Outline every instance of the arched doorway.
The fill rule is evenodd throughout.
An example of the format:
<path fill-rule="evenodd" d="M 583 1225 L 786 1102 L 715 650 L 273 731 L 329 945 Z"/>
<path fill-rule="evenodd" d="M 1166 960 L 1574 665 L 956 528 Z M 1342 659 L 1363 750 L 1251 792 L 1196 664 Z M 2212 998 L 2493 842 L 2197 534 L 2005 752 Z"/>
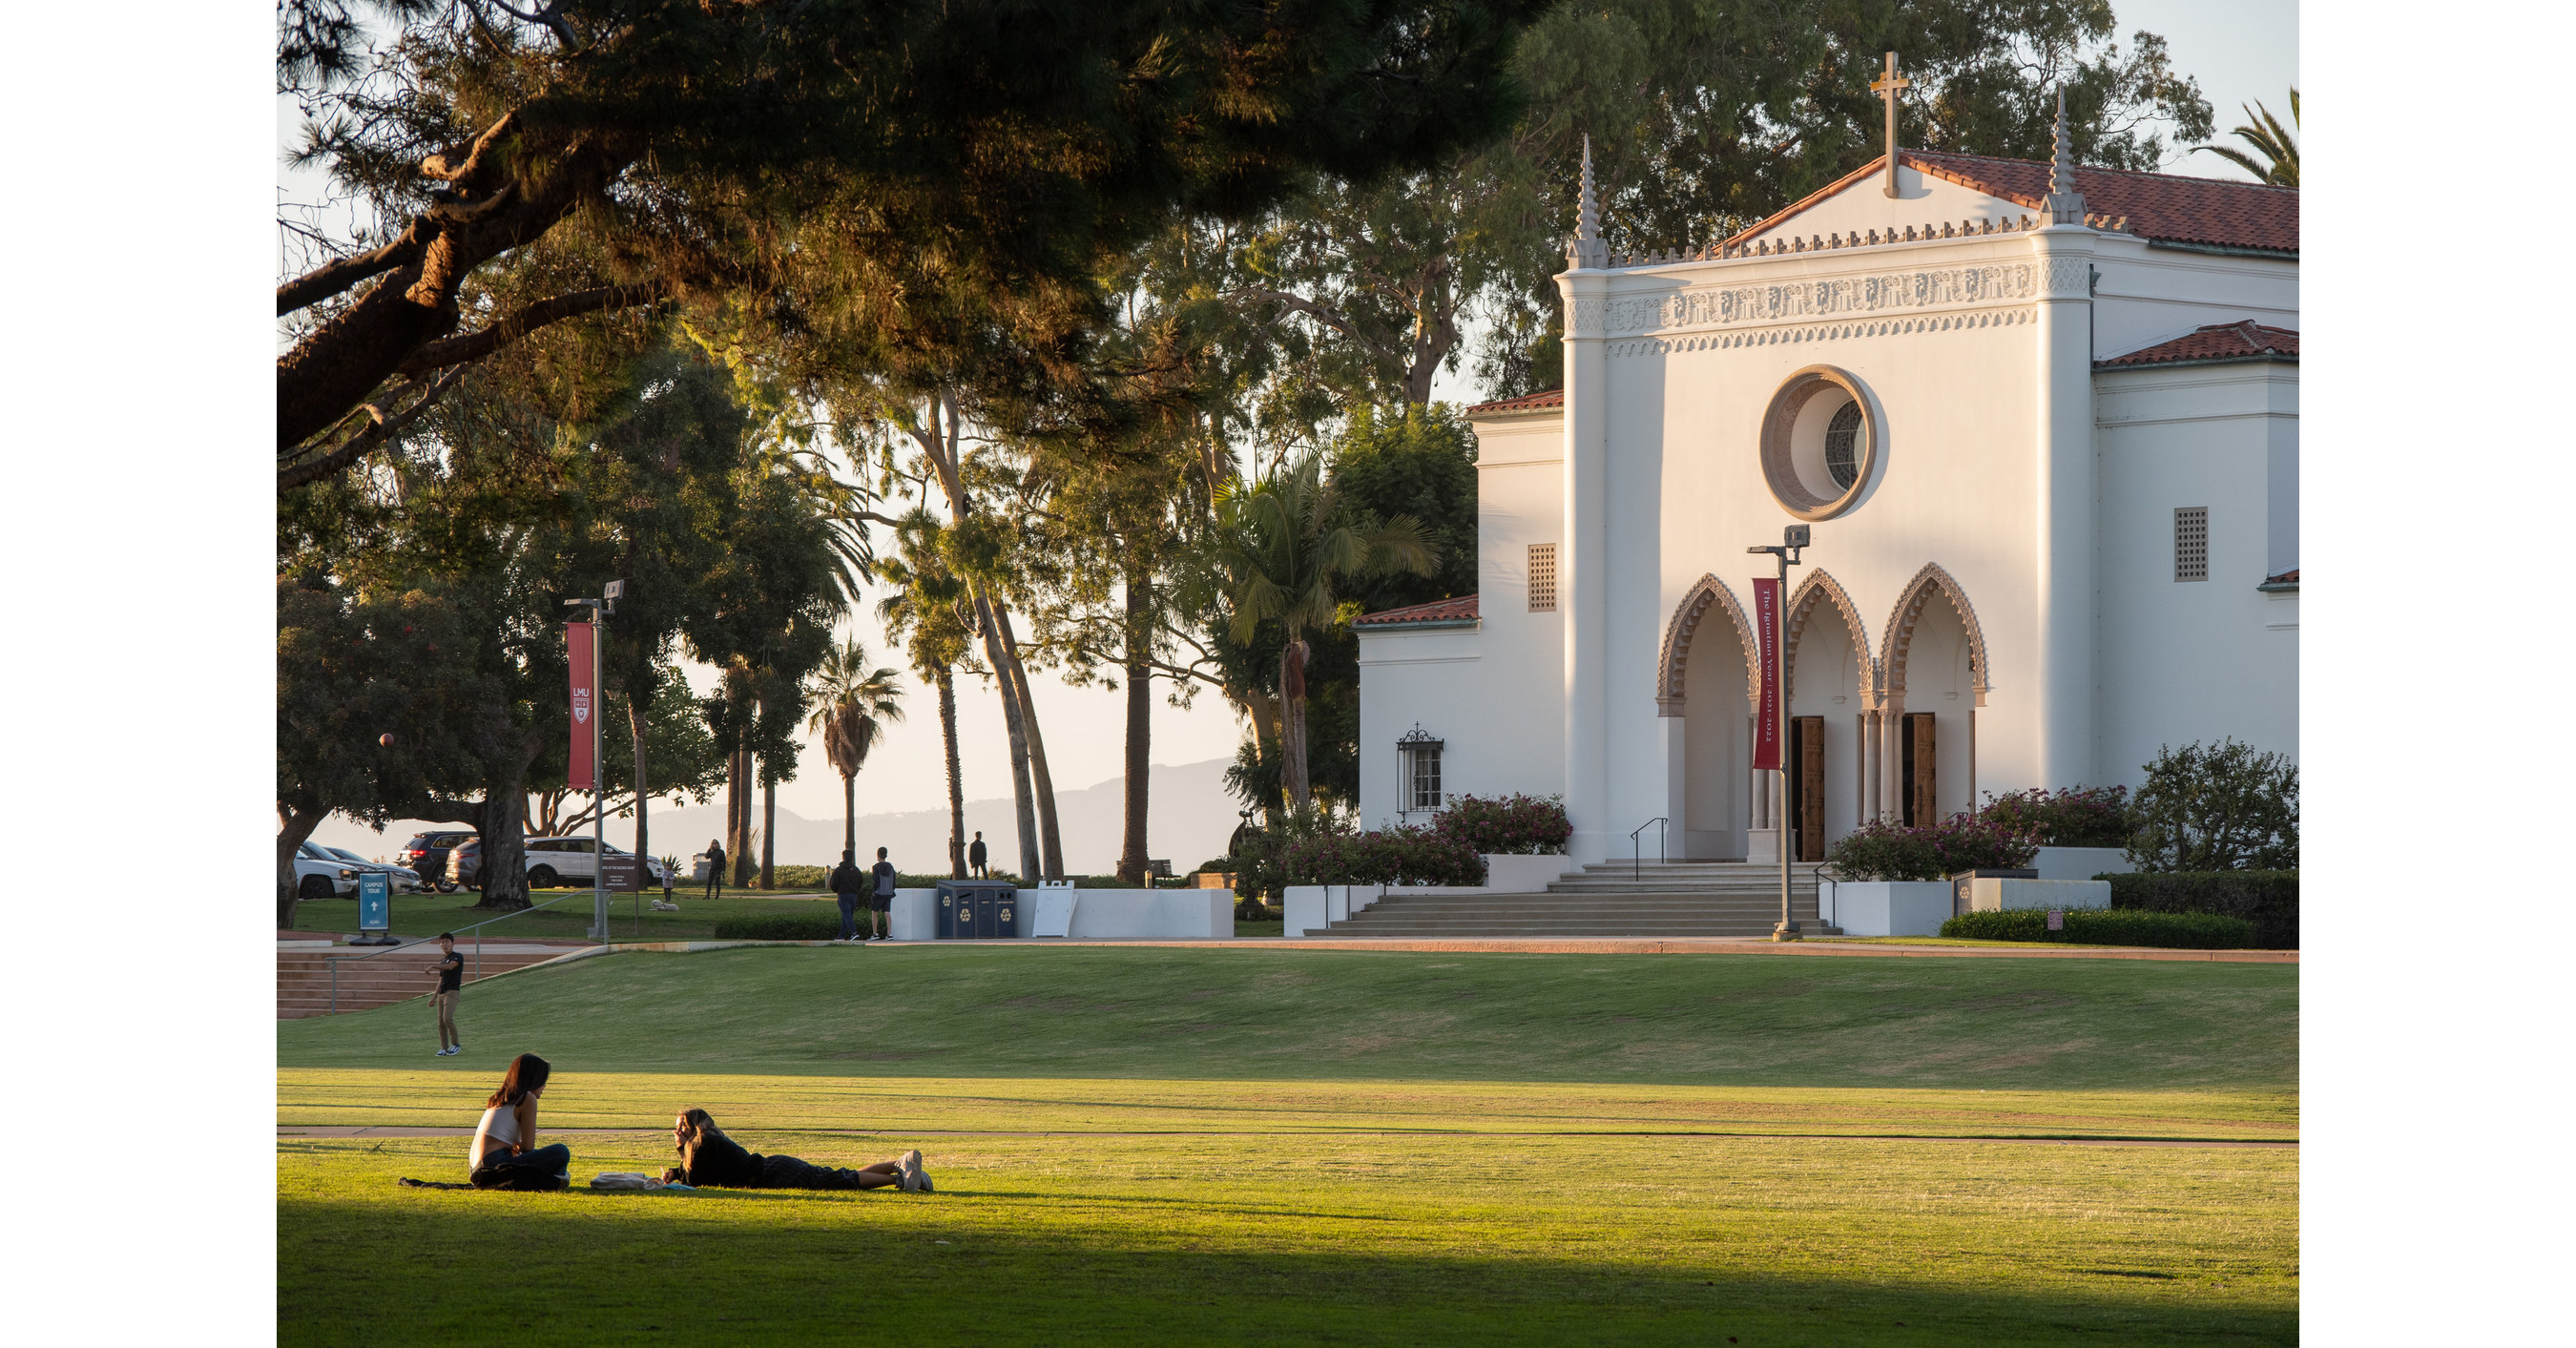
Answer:
<path fill-rule="evenodd" d="M 1976 709 L 1986 701 L 1986 654 L 1975 612 L 1953 578 L 1937 564 L 1927 564 L 1903 590 L 1885 631 L 1882 761 L 1878 772 L 1885 786 L 1879 808 L 1885 818 L 1919 827 L 1977 808 L 1976 763 Z"/>
<path fill-rule="evenodd" d="M 1863 753 L 1870 713 L 1876 708 L 1875 665 L 1862 623 L 1846 591 L 1829 573 L 1812 571 L 1795 591 L 1786 609 L 1784 655 L 1788 724 L 1784 745 L 1786 784 L 1783 818 L 1793 861 L 1820 862 L 1831 839 L 1858 825 L 1866 780 Z"/>
<path fill-rule="evenodd" d="M 1725 585 L 1712 575 L 1704 575 L 1682 598 L 1669 621 L 1664 639 L 1657 696 L 1659 714 L 1679 720 L 1670 738 L 1673 855 L 1690 860 L 1743 860 L 1747 855 L 1747 825 L 1762 826 L 1750 792 L 1751 637 L 1744 609 Z"/>

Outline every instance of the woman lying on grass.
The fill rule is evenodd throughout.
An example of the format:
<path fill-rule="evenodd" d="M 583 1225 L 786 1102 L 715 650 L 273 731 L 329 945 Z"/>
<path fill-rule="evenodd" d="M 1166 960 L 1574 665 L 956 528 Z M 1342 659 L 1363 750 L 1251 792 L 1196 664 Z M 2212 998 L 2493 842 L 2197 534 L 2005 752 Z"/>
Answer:
<path fill-rule="evenodd" d="M 917 1150 L 908 1150 L 895 1161 L 877 1163 L 857 1170 L 821 1167 L 791 1156 L 751 1153 L 723 1133 L 704 1109 L 690 1108 L 676 1118 L 673 1134 L 681 1156 L 681 1166 L 663 1171 L 663 1180 L 701 1187 L 782 1188 L 828 1190 L 873 1188 L 899 1184 L 905 1192 L 932 1192 L 933 1186 Z"/>
<path fill-rule="evenodd" d="M 550 1075 L 550 1064 L 531 1053 L 514 1058 L 499 1089 L 490 1096 L 469 1150 L 472 1183 L 478 1188 L 553 1190 L 567 1188 L 570 1152 L 563 1144 L 535 1147 L 538 1102 Z"/>

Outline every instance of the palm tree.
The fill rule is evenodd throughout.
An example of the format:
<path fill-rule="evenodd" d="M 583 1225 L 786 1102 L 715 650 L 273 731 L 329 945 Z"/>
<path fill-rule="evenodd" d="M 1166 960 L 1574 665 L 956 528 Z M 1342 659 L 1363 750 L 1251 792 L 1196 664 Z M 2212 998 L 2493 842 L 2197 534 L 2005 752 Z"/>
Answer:
<path fill-rule="evenodd" d="M 2269 162 L 2261 164 L 2245 152 L 2231 147 L 2205 145 L 2194 148 L 2221 156 L 2241 166 L 2263 183 L 2294 188 L 2299 185 L 2298 152 L 2295 130 L 2300 124 L 2299 91 L 2294 87 L 2288 92 L 2293 122 L 2285 129 L 2260 101 L 2245 110 L 2251 123 L 2233 128 L 2232 134 L 2248 143 Z"/>
<path fill-rule="evenodd" d="M 967 584 L 947 568 L 939 554 L 941 523 L 924 509 L 915 508 L 895 528 L 903 557 L 878 559 L 873 568 L 875 575 L 894 589 L 877 607 L 889 635 L 903 642 L 915 669 L 936 688 L 942 730 L 951 823 L 948 853 L 952 877 L 966 879 L 962 787 L 953 678 L 954 668 L 971 660 L 971 643 L 976 630 Z"/>
<path fill-rule="evenodd" d="M 870 656 L 864 644 L 854 637 L 833 649 L 815 673 L 815 689 L 820 702 L 809 718 L 806 728 L 820 736 L 830 764 L 844 779 L 845 809 L 845 849 L 855 854 L 855 779 L 886 723 L 903 720 L 902 689 L 897 671 L 891 667 L 870 668 Z"/>
<path fill-rule="evenodd" d="M 1282 776 L 1294 811 L 1310 810 L 1312 799 L 1306 747 L 1304 668 L 1310 653 L 1305 636 L 1334 623 L 1339 602 L 1337 583 L 1397 569 L 1427 575 L 1437 564 L 1437 551 L 1423 539 L 1420 523 L 1408 515 L 1381 522 L 1367 511 L 1343 512 L 1323 472 L 1323 454 L 1311 451 L 1292 464 L 1281 465 L 1248 487 L 1232 482 L 1220 491 L 1211 538 L 1212 561 L 1222 575 L 1233 640 L 1249 643 L 1263 620 L 1279 620 L 1286 632 L 1279 671 Z"/>

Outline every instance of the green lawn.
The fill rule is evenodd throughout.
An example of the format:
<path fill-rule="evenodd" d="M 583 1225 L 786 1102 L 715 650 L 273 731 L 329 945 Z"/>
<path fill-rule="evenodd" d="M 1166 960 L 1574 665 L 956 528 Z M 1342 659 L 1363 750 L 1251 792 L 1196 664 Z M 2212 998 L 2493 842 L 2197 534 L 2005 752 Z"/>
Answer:
<path fill-rule="evenodd" d="M 576 1175 L 663 1165 L 669 1114 L 701 1103 L 758 1148 L 851 1165 L 922 1146 L 940 1194 L 509 1195 L 404 1191 L 394 1177 L 460 1178 L 461 1138 L 279 1139 L 280 1342 L 625 1342 L 657 1332 L 759 1342 L 820 1338 L 910 1342 L 1805 1343 L 2295 1342 L 2296 1151 L 2044 1145 L 1925 1137 L 2296 1138 L 2296 966 L 2055 960 L 1801 960 L 1739 955 L 1610 956 L 1067 947 L 852 947 L 613 955 L 470 988 L 459 1016 L 468 1052 L 438 1060 L 421 1005 L 279 1024 L 279 1123 L 469 1125 L 508 1054 L 534 1049 L 557 1064 L 545 1125 L 637 1130 L 571 1135 Z M 509 1278 L 480 1277 L 498 1248 L 509 1250 Z"/>
<path fill-rule="evenodd" d="M 619 940 L 682 940 L 710 938 L 719 919 L 777 913 L 837 912 L 832 895 L 738 897 L 730 887 L 724 899 L 698 899 L 686 890 L 674 892 L 680 913 L 657 913 L 650 908 L 659 891 L 644 895 L 639 916 L 636 894 L 611 894 L 612 935 Z M 484 940 L 585 939 L 594 913 L 590 890 L 534 890 L 533 901 L 552 906 L 531 910 L 485 929 Z M 453 894 L 399 894 L 391 899 L 391 930 L 402 937 L 431 936 L 501 915 L 474 907 L 481 895 L 462 889 Z M 354 898 L 304 901 L 297 904 L 295 930 L 347 934 L 358 931 L 357 902 Z"/>

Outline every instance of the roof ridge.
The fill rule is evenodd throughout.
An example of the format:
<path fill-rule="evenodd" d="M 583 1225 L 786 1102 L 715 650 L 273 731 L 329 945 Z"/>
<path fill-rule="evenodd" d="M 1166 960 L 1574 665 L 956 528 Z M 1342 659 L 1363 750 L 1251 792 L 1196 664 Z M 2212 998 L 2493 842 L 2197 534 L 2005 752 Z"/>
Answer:
<path fill-rule="evenodd" d="M 2299 188 L 2249 180 L 2120 168 L 2078 163 L 2076 171 L 2087 174 L 2113 174 L 2135 178 L 2149 178 L 2208 183 L 2228 187 L 2258 188 L 2295 194 Z M 2014 157 L 1976 154 L 1963 151 L 1920 149 L 1904 149 L 1900 153 L 2008 164 L 2026 164 L 2038 167 L 2049 167 L 2049 161 L 2021 159 Z"/>

